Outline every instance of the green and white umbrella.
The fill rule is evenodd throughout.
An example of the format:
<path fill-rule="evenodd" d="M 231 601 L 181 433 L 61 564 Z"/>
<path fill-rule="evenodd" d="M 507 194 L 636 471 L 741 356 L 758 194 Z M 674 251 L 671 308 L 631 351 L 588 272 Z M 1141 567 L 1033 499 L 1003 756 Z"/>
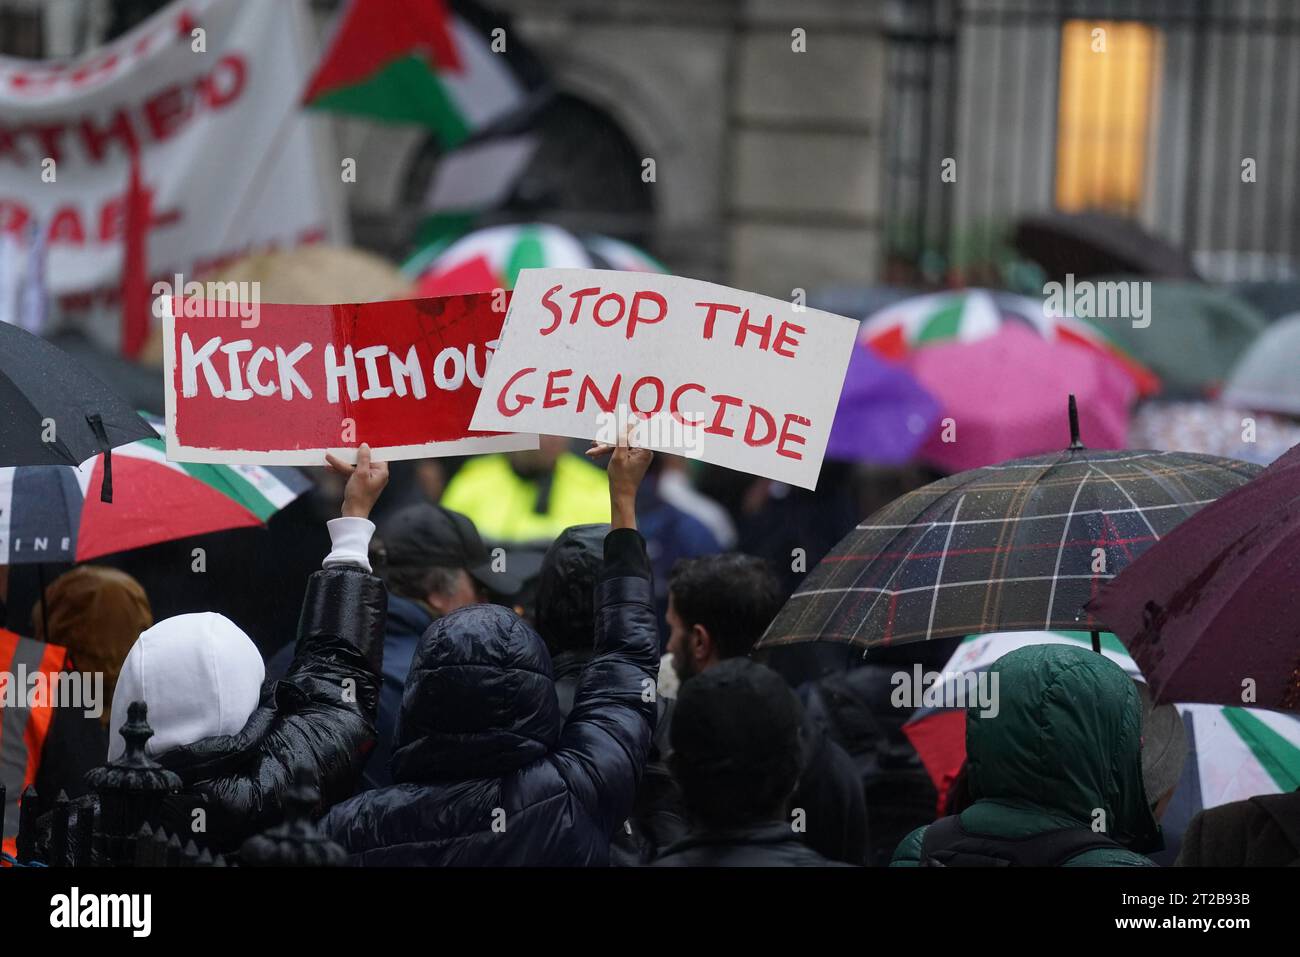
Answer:
<path fill-rule="evenodd" d="M 498 225 L 472 232 L 450 243 L 437 242 L 413 254 L 402 267 L 403 272 L 415 282 L 417 294 L 422 297 L 459 295 L 512 288 L 522 268 L 593 268 L 660 273 L 668 271 L 657 260 L 627 242 L 595 234 L 575 234 L 552 223 Z"/>
<path fill-rule="evenodd" d="M 1132 378 L 1141 395 L 1151 395 L 1159 390 L 1159 379 L 1096 325 L 1052 311 L 1040 300 L 999 290 L 971 288 L 922 294 L 894 302 L 866 318 L 862 323 L 859 340 L 875 349 L 884 358 L 897 361 L 911 353 L 931 345 L 953 342 L 972 343 L 997 334 L 1006 322 L 1017 323 L 1033 329 L 1046 340 L 1089 351 L 1117 364 Z"/>

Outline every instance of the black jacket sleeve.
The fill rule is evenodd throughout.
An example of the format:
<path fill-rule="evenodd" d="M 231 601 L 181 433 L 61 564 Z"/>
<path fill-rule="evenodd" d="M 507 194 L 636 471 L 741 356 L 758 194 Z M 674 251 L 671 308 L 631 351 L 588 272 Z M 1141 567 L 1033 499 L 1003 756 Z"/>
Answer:
<path fill-rule="evenodd" d="M 196 792 L 219 820 L 213 823 L 227 835 L 216 843 L 228 845 L 277 822 L 281 817 L 281 797 L 291 784 L 295 765 L 302 762 L 315 774 L 324 808 L 351 795 L 374 742 L 388 596 L 380 580 L 356 567 L 340 566 L 317 572 L 310 579 L 301 614 L 294 660 L 284 678 L 264 683 L 259 706 L 238 735 L 211 737 L 160 756 L 160 763 L 179 774 L 190 792 Z"/>
<path fill-rule="evenodd" d="M 579 800 L 607 835 L 622 824 L 632 809 L 639 779 L 649 754 L 656 715 L 658 637 L 650 568 L 643 538 L 633 529 L 615 529 L 606 536 L 604 565 L 596 590 L 596 629 L 595 654 L 582 673 L 555 758 Z"/>

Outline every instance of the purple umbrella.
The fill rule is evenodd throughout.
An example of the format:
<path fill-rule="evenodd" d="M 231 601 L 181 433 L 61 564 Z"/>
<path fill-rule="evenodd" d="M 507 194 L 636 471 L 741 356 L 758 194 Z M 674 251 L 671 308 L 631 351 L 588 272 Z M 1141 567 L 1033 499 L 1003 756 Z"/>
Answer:
<path fill-rule="evenodd" d="M 883 360 L 870 348 L 859 343 L 854 346 L 825 454 L 830 458 L 881 465 L 899 465 L 911 461 L 939 420 L 941 409 L 939 402 L 902 366 Z"/>
<path fill-rule="evenodd" d="M 1123 640 L 1160 701 L 1199 702 L 1300 711 L 1300 588 L 1295 587 L 1300 568 L 1300 450 L 1297 446 L 1253 480 L 1228 493 L 1181 524 L 1118 575 L 1088 606 L 1089 613 L 1104 622 Z"/>

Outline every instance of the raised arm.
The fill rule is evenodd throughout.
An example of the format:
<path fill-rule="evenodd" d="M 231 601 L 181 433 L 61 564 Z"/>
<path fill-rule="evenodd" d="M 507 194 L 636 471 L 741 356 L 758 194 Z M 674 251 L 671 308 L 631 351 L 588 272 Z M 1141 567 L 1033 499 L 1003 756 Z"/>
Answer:
<path fill-rule="evenodd" d="M 587 454 L 594 457 L 613 452 L 608 470 L 613 528 L 605 539 L 603 568 L 596 590 L 595 656 L 584 669 L 556 756 L 572 788 L 608 834 L 626 819 L 632 808 L 639 779 L 648 757 L 656 714 L 656 689 L 659 645 L 649 564 L 644 541 L 636 529 L 635 494 L 653 456 L 650 450 L 596 445 Z"/>
<path fill-rule="evenodd" d="M 327 455 L 330 468 L 348 476 L 340 518 L 329 521 L 332 549 L 321 570 L 310 577 L 303 603 L 293 661 L 283 679 L 264 687 L 261 707 L 273 709 L 279 719 L 261 761 L 258 778 L 280 792 L 291 783 L 294 760 L 308 760 L 317 775 L 324 806 L 350 796 L 373 746 L 387 608 L 387 593 L 381 581 L 371 574 L 367 548 L 375 527 L 368 516 L 388 480 L 387 463 L 373 462 L 367 445 L 360 446 L 355 467 Z"/>

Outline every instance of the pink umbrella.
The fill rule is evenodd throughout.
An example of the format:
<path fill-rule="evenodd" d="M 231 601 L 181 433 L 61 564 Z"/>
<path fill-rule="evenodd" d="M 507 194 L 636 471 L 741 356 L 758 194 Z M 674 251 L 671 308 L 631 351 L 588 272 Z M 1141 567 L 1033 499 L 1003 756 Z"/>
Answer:
<path fill-rule="evenodd" d="M 1078 397 L 1082 441 L 1089 448 L 1125 448 L 1129 415 L 1138 391 L 1133 379 L 1118 364 L 1092 351 L 1049 340 L 1018 324 L 1004 323 L 997 332 L 974 341 L 938 344 L 909 354 L 901 360 L 921 385 L 940 401 L 944 416 L 921 451 L 921 457 L 942 470 L 955 472 L 1060 449 L 1065 439 L 1060 411 L 1072 393 Z"/>

